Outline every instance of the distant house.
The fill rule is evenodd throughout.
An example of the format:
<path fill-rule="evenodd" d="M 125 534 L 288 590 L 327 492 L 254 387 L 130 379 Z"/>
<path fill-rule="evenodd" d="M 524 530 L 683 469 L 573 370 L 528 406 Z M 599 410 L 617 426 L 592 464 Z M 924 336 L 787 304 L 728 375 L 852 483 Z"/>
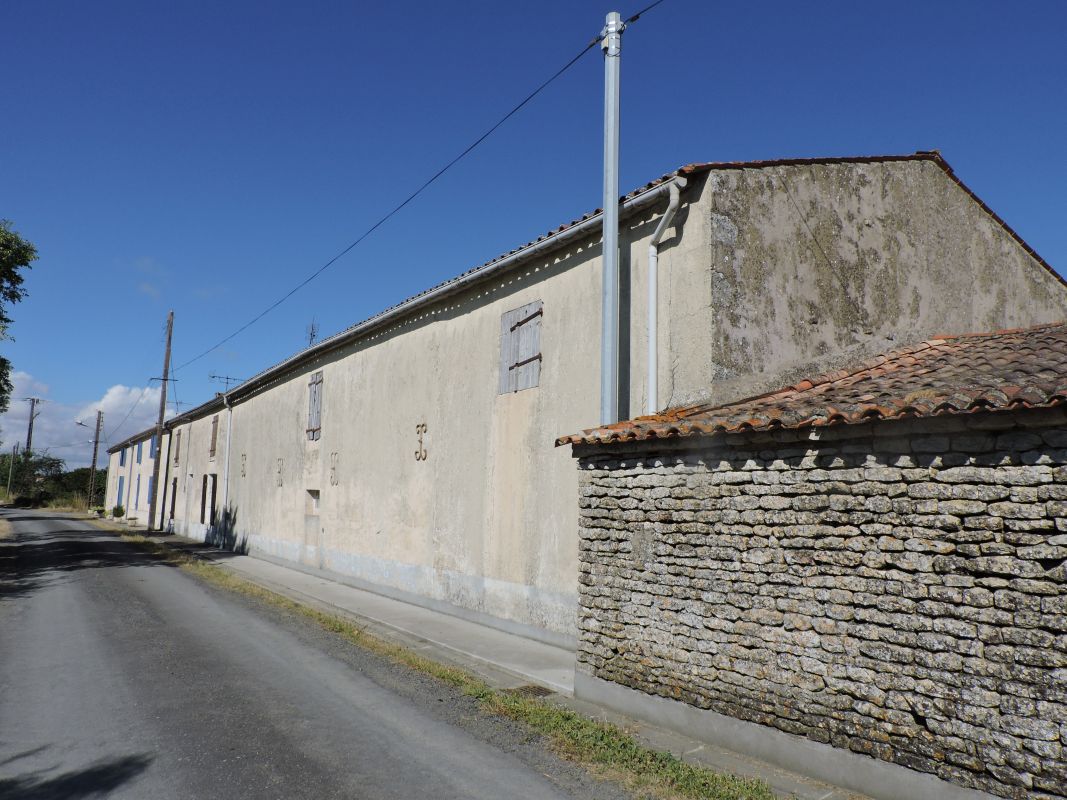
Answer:
<path fill-rule="evenodd" d="M 147 522 L 153 487 L 153 469 L 158 447 L 154 428 L 133 435 L 108 449 L 109 462 L 105 504 L 109 512 L 117 506 L 122 506 L 126 517 L 142 522 Z"/>
<path fill-rule="evenodd" d="M 578 478 L 566 453 L 551 446 L 558 432 L 586 428 L 599 418 L 601 215 L 595 211 L 313 345 L 168 423 L 162 448 L 160 506 L 172 530 L 203 539 L 224 511 L 252 553 L 328 570 L 367 588 L 573 647 L 577 631 L 579 547 Z M 1023 241 L 968 190 L 936 152 L 899 156 L 690 164 L 623 197 L 620 238 L 622 275 L 620 416 L 629 417 L 647 410 L 649 243 L 675 192 L 681 203 L 658 249 L 658 406 L 696 402 L 725 403 L 946 331 L 987 330 L 1067 319 L 1067 291 L 1062 280 Z M 111 453 L 111 473 L 121 474 L 120 451 Z"/>
<path fill-rule="evenodd" d="M 575 695 L 662 722 L 667 721 L 710 739 L 880 798 L 975 796 L 959 786 L 1014 798 L 1067 797 L 1067 322 L 1021 330 L 936 338 L 771 393 L 726 404 L 690 405 L 565 437 L 580 465 L 580 612 Z"/>

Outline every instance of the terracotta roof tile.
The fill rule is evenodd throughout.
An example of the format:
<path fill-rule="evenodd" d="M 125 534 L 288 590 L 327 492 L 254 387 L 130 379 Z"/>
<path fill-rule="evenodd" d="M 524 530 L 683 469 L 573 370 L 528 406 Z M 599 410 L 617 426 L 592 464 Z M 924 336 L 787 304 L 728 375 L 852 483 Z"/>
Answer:
<path fill-rule="evenodd" d="M 720 406 L 702 404 L 683 407 L 558 438 L 556 444 L 589 444 L 697 436 L 702 434 L 800 428 L 863 422 L 869 420 L 973 413 L 980 411 L 1056 406 L 1067 402 L 1067 322 L 1024 329 L 939 337 L 905 349 L 875 357 L 853 371 L 842 370 L 811 378 L 772 393 Z"/>

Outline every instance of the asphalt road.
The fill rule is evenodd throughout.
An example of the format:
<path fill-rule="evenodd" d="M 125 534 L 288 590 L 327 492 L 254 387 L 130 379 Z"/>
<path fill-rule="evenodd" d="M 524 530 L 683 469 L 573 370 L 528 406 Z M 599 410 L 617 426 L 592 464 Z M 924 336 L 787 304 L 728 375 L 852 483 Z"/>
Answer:
<path fill-rule="evenodd" d="M 203 583 L 180 570 L 152 560 L 120 539 L 69 517 L 5 509 L 0 516 L 12 522 L 13 534 L 0 540 L 0 800 L 72 800 L 76 798 L 434 798 L 602 798 L 612 800 L 626 795 L 552 755 L 543 742 L 513 723 L 482 714 L 473 701 L 427 677 L 352 646 L 296 616 Z"/>

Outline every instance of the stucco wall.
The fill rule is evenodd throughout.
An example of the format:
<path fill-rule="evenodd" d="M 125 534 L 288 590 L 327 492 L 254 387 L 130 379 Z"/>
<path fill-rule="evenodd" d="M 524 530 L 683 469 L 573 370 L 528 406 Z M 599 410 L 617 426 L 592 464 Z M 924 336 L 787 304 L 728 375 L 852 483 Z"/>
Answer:
<path fill-rule="evenodd" d="M 551 446 L 558 425 L 590 425 L 599 408 L 597 318 L 587 307 L 598 295 L 596 255 L 587 242 L 497 283 L 456 297 L 425 315 L 314 361 L 269 389 L 235 405 L 231 494 L 239 532 L 247 532 L 252 549 L 541 629 L 573 636 L 577 553 L 577 483 L 566 457 Z M 501 315 L 534 300 L 542 301 L 540 384 L 536 388 L 498 395 Z M 322 370 L 322 438 L 310 442 L 306 436 L 309 375 Z M 310 513 L 309 491 L 319 491 L 319 514 Z"/>
<path fill-rule="evenodd" d="M 938 334 L 989 331 L 1067 319 L 1067 295 L 1060 280 L 1039 265 L 1007 231 L 932 160 L 857 163 L 828 163 L 712 171 L 702 187 L 700 213 L 708 234 L 710 291 L 702 296 L 703 313 L 690 312 L 687 324 L 708 331 L 707 349 L 689 355 L 689 367 L 704 370 L 700 377 L 687 373 L 670 395 L 673 403 L 709 399 L 715 403 L 732 402 Z"/>
<path fill-rule="evenodd" d="M 226 409 L 213 409 L 203 416 L 174 426 L 164 438 L 160 476 L 160 501 L 164 508 L 164 527 L 178 533 L 203 540 L 211 527 L 210 512 L 211 479 L 214 479 L 216 488 L 216 512 L 220 512 L 224 503 L 227 425 L 229 418 Z M 215 453 L 211 455 L 211 440 L 213 419 L 218 416 Z M 201 506 L 204 499 L 204 476 L 208 477 L 208 495 L 205 503 L 204 520 L 201 524 Z M 179 431 L 181 435 L 175 460 L 175 437 Z M 170 523 L 172 504 L 174 512 L 174 523 Z M 172 492 L 177 479 L 177 493 Z"/>
<path fill-rule="evenodd" d="M 709 438 L 680 445 L 622 445 L 581 449 L 581 590 L 579 670 L 598 678 L 932 774 L 948 781 L 1009 797 L 1067 797 L 1067 449 L 1067 413 L 1057 410 L 1012 412 L 923 421 L 887 422 L 825 429 L 808 437 L 785 432 Z"/>

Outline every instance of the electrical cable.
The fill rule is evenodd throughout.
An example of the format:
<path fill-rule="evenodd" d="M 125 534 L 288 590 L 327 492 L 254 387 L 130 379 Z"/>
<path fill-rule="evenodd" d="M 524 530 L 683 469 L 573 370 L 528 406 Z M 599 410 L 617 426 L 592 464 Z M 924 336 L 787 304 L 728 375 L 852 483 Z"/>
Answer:
<path fill-rule="evenodd" d="M 138 399 L 134 402 L 121 422 L 112 429 L 110 434 L 105 434 L 104 438 L 109 444 L 111 439 L 130 417 L 134 410 L 141 402 L 147 392 L 151 387 L 146 385 Z M 155 378 L 148 379 L 149 383 L 153 380 L 160 380 Z"/>
<path fill-rule="evenodd" d="M 657 0 L 625 20 L 624 24 L 627 25 L 637 21 L 643 14 L 651 10 L 666 0 Z"/>
<path fill-rule="evenodd" d="M 372 225 L 357 238 L 307 277 L 247 322 L 206 350 L 173 369 L 176 373 L 211 353 L 246 330 L 287 300 L 349 252 L 405 207 L 484 141 L 546 88 L 576 63 L 603 39 L 599 33 L 572 58 L 530 93 L 466 148 L 442 167 L 397 205 Z M 661 4 L 665 0 L 657 0 L 625 20 L 627 25 L 637 21 L 641 15 Z"/>

